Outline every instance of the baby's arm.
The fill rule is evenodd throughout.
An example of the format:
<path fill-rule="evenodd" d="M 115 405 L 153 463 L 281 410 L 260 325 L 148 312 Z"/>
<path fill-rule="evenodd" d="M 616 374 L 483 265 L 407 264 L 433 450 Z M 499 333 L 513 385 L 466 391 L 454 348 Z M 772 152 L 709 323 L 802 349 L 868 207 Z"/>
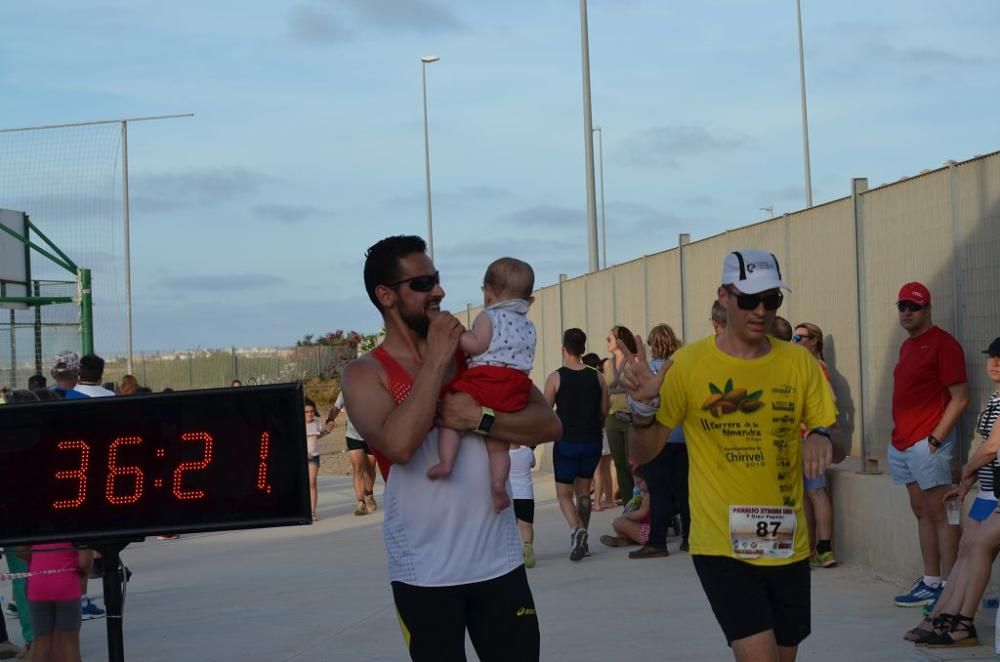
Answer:
<path fill-rule="evenodd" d="M 470 356 L 476 356 L 485 353 L 489 347 L 492 337 L 492 324 L 488 315 L 481 311 L 477 316 L 473 322 L 471 329 L 464 332 L 460 337 L 459 346 L 463 352 Z"/>

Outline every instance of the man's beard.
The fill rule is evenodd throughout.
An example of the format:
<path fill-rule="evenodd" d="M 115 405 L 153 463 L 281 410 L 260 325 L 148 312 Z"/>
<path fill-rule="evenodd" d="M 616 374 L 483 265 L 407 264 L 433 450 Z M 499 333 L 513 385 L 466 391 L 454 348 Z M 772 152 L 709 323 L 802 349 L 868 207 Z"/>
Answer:
<path fill-rule="evenodd" d="M 421 310 L 415 313 L 400 312 L 402 319 L 408 328 L 412 330 L 419 338 L 426 338 L 428 334 L 430 320 L 426 310 Z"/>

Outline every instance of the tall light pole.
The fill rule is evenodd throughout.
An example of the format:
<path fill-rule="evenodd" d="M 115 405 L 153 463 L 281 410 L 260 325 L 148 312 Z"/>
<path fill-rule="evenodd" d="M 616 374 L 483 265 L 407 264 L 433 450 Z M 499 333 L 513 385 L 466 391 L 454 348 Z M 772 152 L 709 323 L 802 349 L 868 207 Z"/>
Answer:
<path fill-rule="evenodd" d="M 597 133 L 598 139 L 599 182 L 600 190 L 601 219 L 600 232 L 601 258 L 602 268 L 607 268 L 606 231 L 606 214 L 604 184 L 603 147 L 603 134 L 601 126 L 594 126 L 593 131 Z"/>
<path fill-rule="evenodd" d="M 588 25 L 587 16 L 587 0 L 580 0 L 581 48 L 582 60 L 585 152 L 585 174 L 586 182 L 589 272 L 596 271 L 599 267 L 597 241 L 596 201 L 594 169 L 593 130 L 591 102 Z"/>
<path fill-rule="evenodd" d="M 432 214 L 429 144 L 428 116 L 427 103 L 426 72 L 426 68 L 428 64 L 439 61 L 441 57 L 433 55 L 421 56 L 422 70 L 423 110 L 425 149 L 425 177 L 428 244 L 429 254 L 432 260 L 434 259 L 434 248 Z"/>
<path fill-rule="evenodd" d="M 801 0 L 796 0 L 798 32 L 801 102 L 804 158 L 804 164 L 805 186 L 807 207 L 813 207 L 811 184 L 810 159 L 808 129 L 804 56 L 801 7 Z"/>

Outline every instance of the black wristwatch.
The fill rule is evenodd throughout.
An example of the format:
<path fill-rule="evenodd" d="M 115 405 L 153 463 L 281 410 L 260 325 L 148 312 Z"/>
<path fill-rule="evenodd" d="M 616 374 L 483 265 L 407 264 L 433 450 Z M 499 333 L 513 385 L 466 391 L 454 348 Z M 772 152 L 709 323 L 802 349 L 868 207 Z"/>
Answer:
<path fill-rule="evenodd" d="M 929 445 L 936 449 L 942 447 L 942 442 L 932 435 L 928 435 L 927 440 Z"/>
<path fill-rule="evenodd" d="M 493 409 L 486 407 L 482 407 L 482 413 L 480 421 L 474 431 L 476 433 L 485 436 L 489 435 L 495 421 L 495 412 Z"/>

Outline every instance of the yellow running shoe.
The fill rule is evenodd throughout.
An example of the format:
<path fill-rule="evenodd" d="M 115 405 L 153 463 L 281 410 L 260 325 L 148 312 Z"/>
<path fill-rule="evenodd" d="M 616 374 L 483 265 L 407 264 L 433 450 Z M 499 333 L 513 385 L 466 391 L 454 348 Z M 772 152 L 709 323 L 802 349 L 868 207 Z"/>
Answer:
<path fill-rule="evenodd" d="M 535 567 L 535 557 L 532 543 L 524 543 L 523 546 L 524 563 L 526 568 L 531 568 Z"/>

